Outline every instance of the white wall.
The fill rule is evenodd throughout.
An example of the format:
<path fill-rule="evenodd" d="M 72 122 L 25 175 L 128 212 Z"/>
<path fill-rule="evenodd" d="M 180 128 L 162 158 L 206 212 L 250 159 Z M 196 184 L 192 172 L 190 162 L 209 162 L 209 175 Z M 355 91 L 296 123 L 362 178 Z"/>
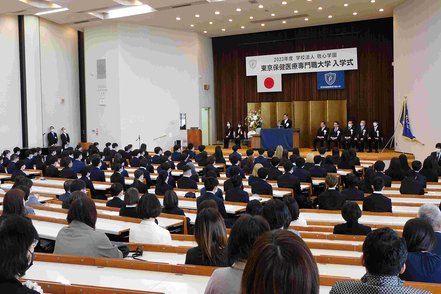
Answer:
<path fill-rule="evenodd" d="M 89 29 L 85 29 L 88 114 L 91 110 L 90 105 L 100 113 L 111 107 L 113 115 L 120 117 L 120 128 L 107 128 L 97 136 L 88 132 L 89 137 L 103 144 L 108 141 L 116 141 L 122 147 L 130 143 L 138 147 L 137 136 L 141 135 L 141 141 L 147 144 L 149 150 L 153 150 L 156 145 L 167 149 L 171 148 L 175 140 L 185 140 L 187 133 L 179 129 L 179 113 L 187 113 L 187 127 L 201 127 L 201 107 L 214 107 L 214 99 L 213 90 L 208 91 L 200 90 L 204 83 L 213 83 L 213 66 L 211 44 L 211 40 L 195 33 L 191 33 L 158 28 L 121 24 L 110 27 Z M 96 59 L 105 58 L 113 64 L 115 56 L 117 50 L 118 66 L 107 65 L 108 76 L 118 76 L 119 89 L 108 90 L 107 106 L 98 106 L 97 102 L 91 102 L 96 94 L 96 80 L 92 74 L 96 74 Z M 98 115 L 88 115 L 88 128 L 93 129 L 97 126 L 107 124 L 108 118 Z M 166 135 L 157 141 L 153 139 Z M 114 97 L 117 92 L 120 98 Z M 120 141 L 118 137 L 115 133 L 119 133 Z"/>
<path fill-rule="evenodd" d="M 441 30 L 441 0 L 408 0 L 394 10 L 394 65 L 395 121 L 397 121 L 402 107 L 404 96 L 408 95 L 408 106 L 413 133 L 425 146 L 401 138 L 402 127 L 397 128 L 397 141 L 405 152 L 413 153 L 418 160 L 424 160 L 435 148 L 435 144 L 441 141 L 441 118 L 440 114 L 441 104 L 441 99 L 439 86 L 441 77 Z M 395 147 L 396 152 L 401 148 Z"/>
<path fill-rule="evenodd" d="M 0 135 L 1 139 L 0 148 L 1 152 L 6 149 L 12 150 L 16 146 L 22 146 L 21 117 L 20 79 L 19 60 L 18 25 L 18 16 L 0 16 L 0 46 L 1 50 L 0 59 L 1 68 L 0 73 Z"/>

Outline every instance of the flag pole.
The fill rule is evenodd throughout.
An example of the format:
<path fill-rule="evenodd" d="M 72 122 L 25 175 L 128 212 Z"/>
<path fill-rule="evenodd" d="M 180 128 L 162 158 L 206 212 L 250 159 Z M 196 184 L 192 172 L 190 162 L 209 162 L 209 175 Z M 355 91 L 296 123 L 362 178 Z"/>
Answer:
<path fill-rule="evenodd" d="M 401 117 L 403 113 L 404 109 L 404 102 L 401 108 L 400 114 L 398 118 L 397 122 L 395 126 L 394 132 L 390 139 L 389 140 L 386 144 L 381 152 L 382 154 L 390 143 L 392 148 L 392 140 L 394 140 L 400 120 Z M 404 154 L 404 152 L 399 143 L 397 141 L 397 144 L 402 153 Z M 404 101 L 407 101 L 407 95 L 404 96 Z"/>

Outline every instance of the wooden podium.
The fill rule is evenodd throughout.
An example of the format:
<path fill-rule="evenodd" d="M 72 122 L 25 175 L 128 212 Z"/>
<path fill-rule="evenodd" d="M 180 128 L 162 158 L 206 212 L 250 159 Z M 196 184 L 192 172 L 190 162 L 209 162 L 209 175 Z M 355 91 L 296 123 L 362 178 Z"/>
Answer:
<path fill-rule="evenodd" d="M 194 148 L 197 149 L 198 149 L 199 145 L 202 145 L 202 131 L 199 129 L 187 129 L 187 144 L 192 143 L 194 144 Z"/>

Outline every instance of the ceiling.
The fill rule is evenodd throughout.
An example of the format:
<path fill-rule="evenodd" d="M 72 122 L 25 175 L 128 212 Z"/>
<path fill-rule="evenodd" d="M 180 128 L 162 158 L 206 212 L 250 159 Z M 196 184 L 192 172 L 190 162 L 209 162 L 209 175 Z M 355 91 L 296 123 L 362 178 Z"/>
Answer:
<path fill-rule="evenodd" d="M 364 20 L 388 17 L 393 16 L 393 9 L 406 0 L 355 0 L 228 0 L 222 1 L 214 0 L 72 0 L 1 0 L 0 15 L 32 15 L 36 13 L 54 10 L 58 8 L 37 8 L 41 7 L 54 7 L 54 3 L 61 8 L 69 8 L 65 11 L 41 15 L 42 18 L 80 30 L 89 27 L 101 26 L 114 23 L 124 23 L 165 28 L 199 33 L 209 37 L 215 37 L 285 29 Z M 116 10 L 129 7 L 131 11 L 142 13 L 137 15 L 108 19 Z M 144 4 L 144 6 L 128 5 L 135 4 Z M 150 7 L 153 8 L 153 12 L 149 12 Z"/>

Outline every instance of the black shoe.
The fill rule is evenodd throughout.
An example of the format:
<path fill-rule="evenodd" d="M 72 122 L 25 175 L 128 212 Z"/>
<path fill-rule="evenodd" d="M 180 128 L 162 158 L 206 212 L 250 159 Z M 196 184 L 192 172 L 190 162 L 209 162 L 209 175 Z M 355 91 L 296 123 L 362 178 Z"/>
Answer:
<path fill-rule="evenodd" d="M 367 151 L 367 153 L 372 153 L 372 150 L 368 150 L 370 151 Z"/>
<path fill-rule="evenodd" d="M 328 149 L 327 148 L 327 152 L 330 152 L 332 150 Z"/>
<path fill-rule="evenodd" d="M 378 149 L 377 151 L 376 149 L 375 153 L 379 153 Z"/>
<path fill-rule="evenodd" d="M 317 149 L 313 149 L 310 151 L 317 151 Z"/>

